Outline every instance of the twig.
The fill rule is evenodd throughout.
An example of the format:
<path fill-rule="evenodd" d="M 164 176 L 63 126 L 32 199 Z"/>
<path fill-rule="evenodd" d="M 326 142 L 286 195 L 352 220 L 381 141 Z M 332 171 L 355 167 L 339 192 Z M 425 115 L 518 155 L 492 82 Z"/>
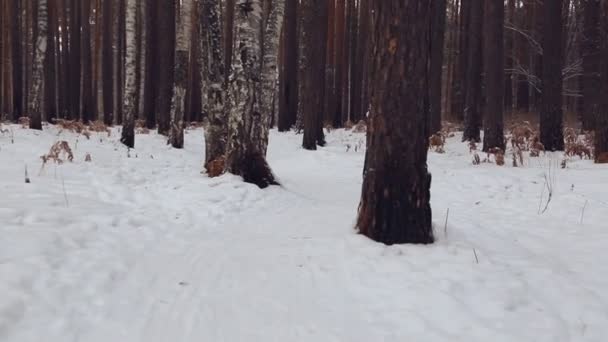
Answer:
<path fill-rule="evenodd" d="M 580 224 L 583 224 L 585 210 L 588 203 L 588 200 L 586 200 L 584 206 L 583 206 L 580 218 Z"/>
<path fill-rule="evenodd" d="M 27 167 L 27 163 L 25 166 L 25 183 L 27 184 L 31 183 L 30 179 L 28 175 Z"/>
<path fill-rule="evenodd" d="M 67 193 L 65 188 L 65 184 L 63 176 L 62 175 L 61 181 L 62 179 L 62 187 L 64 195 L 66 206 L 67 207 L 69 207 L 69 205 Z"/>
<path fill-rule="evenodd" d="M 474 247 L 473 250 L 475 258 L 477 264 L 479 264 L 479 260 L 475 249 Z"/>
<path fill-rule="evenodd" d="M 447 210 L 445 222 L 444 229 L 444 235 L 447 240 L 447 228 L 449 215 L 450 209 L 448 208 Z"/>

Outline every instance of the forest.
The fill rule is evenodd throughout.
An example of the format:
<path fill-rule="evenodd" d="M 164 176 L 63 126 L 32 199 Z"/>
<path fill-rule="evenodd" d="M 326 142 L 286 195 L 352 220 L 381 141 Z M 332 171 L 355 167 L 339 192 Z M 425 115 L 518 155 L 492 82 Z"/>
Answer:
<path fill-rule="evenodd" d="M 15 341 L 192 341 L 372 341 L 408 339 L 430 341 L 603 341 L 608 334 L 608 268 L 598 261 L 608 240 L 608 0 L 0 0 L 0 294 L 0 340 Z"/>

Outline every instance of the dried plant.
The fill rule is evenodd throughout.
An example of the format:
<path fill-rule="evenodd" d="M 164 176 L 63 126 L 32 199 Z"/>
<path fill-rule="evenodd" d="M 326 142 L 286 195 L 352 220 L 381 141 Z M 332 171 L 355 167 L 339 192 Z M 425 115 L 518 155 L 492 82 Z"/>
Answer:
<path fill-rule="evenodd" d="M 440 153 L 445 153 L 445 148 L 444 150 L 446 140 L 445 136 L 440 132 L 437 133 L 432 135 L 429 139 L 429 148 L 434 150 L 435 152 Z"/>
<path fill-rule="evenodd" d="M 30 124 L 30 120 L 29 117 L 27 117 L 23 116 L 18 119 L 18 123 L 20 124 L 22 128 L 26 129 L 29 128 Z"/>
<path fill-rule="evenodd" d="M 74 157 L 71 149 L 67 141 L 59 141 L 52 145 L 48 154 L 41 156 L 41 158 L 43 161 L 43 167 L 48 161 L 52 161 L 61 165 L 66 159 L 70 162 L 72 162 Z"/>
<path fill-rule="evenodd" d="M 353 128 L 353 132 L 358 133 L 365 133 L 367 130 L 367 125 L 365 121 L 364 120 L 360 120 Z"/>
<path fill-rule="evenodd" d="M 89 124 L 89 129 L 91 132 L 106 133 L 108 134 L 108 137 L 111 136 L 111 130 L 101 121 L 98 120 L 93 122 Z"/>
<path fill-rule="evenodd" d="M 217 177 L 223 174 L 225 170 L 225 163 L 226 161 L 224 157 L 220 157 L 209 162 L 206 167 L 208 176 L 212 178 Z"/>
<path fill-rule="evenodd" d="M 91 153 L 87 153 L 85 156 L 85 162 L 92 162 L 92 158 L 90 154 Z"/>

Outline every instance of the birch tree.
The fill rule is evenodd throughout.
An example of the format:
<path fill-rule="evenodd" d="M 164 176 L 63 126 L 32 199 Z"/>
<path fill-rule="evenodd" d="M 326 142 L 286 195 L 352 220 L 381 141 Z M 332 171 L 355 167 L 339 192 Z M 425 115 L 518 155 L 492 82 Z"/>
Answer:
<path fill-rule="evenodd" d="M 205 168 L 209 171 L 210 162 L 224 160 L 227 141 L 227 123 L 228 119 L 225 74 L 226 70 L 224 50 L 222 42 L 221 11 L 220 0 L 202 0 L 200 4 L 203 24 L 201 50 L 202 81 L 206 84 L 202 87 L 204 100 L 208 116 L 208 124 L 205 130 Z"/>
<path fill-rule="evenodd" d="M 29 98 L 30 128 L 33 129 L 42 130 L 42 115 L 41 111 L 42 97 L 43 73 L 44 59 L 46 54 L 48 21 L 47 4 L 47 0 L 38 0 L 37 3 L 37 33 L 34 56 L 34 61 L 32 69 L 32 79 Z"/>
<path fill-rule="evenodd" d="M 186 90 L 188 83 L 188 72 L 191 26 L 191 22 L 192 0 L 182 0 L 179 9 L 179 13 L 175 18 L 179 20 L 176 24 L 177 29 L 175 58 L 174 82 L 170 118 L 171 122 L 170 126 L 169 143 L 175 148 L 183 148 L 184 142 L 184 111 Z"/>
<path fill-rule="evenodd" d="M 268 137 L 267 117 L 271 114 L 261 111 L 259 99 L 260 91 L 261 70 L 263 66 L 260 62 L 261 48 L 261 37 L 262 9 L 260 0 L 238 0 L 236 6 L 236 53 L 233 60 L 231 83 L 231 109 L 228 130 L 228 140 L 226 166 L 227 171 L 243 177 L 244 181 L 255 184 L 262 188 L 275 184 L 278 184 L 266 160 L 265 155 Z"/>
<path fill-rule="evenodd" d="M 130 148 L 134 148 L 134 123 L 137 112 L 136 101 L 138 84 L 135 77 L 136 71 L 136 51 L 138 43 L 136 37 L 136 24 L 137 0 L 127 0 L 126 5 L 126 62 L 125 69 L 126 79 L 124 101 L 124 121 L 121 139 L 123 144 Z"/>

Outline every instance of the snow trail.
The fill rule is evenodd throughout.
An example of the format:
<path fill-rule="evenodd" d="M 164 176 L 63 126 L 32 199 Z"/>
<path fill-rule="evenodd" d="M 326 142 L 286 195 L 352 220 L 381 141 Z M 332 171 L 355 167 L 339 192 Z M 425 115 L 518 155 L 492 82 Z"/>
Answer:
<path fill-rule="evenodd" d="M 608 243 L 608 205 L 602 200 L 608 190 L 608 168 L 585 161 L 571 161 L 566 169 L 556 169 L 556 189 L 546 214 L 537 214 L 546 165 L 562 157 L 550 153 L 520 169 L 486 164 L 472 167 L 466 144 L 458 143 L 458 136 L 449 140 L 446 154 L 430 154 L 429 166 L 433 175 L 432 205 L 438 243 L 431 246 L 381 246 L 355 234 L 353 228 L 359 196 L 364 152 L 352 146 L 364 146 L 364 135 L 337 130 L 328 135 L 328 147 L 312 153 L 299 148 L 301 136 L 272 132 L 268 161 L 284 186 L 261 190 L 229 174 L 212 180 L 201 174 L 204 147 L 200 130 L 187 131 L 184 151 L 167 148 L 163 136 L 137 135 L 136 149 L 128 151 L 120 145 L 118 128 L 110 136 L 94 135 L 91 140 L 50 127 L 37 133 L 15 127 L 15 144 L 0 134 L 0 341 L 216 341 L 604 341 L 608 333 L 608 266 L 601 257 Z M 38 175 L 39 158 L 58 138 L 68 141 L 75 151 L 75 162 L 56 166 L 50 164 Z M 27 164 L 33 183 L 23 184 L 23 167 Z M 444 227 L 446 209 L 451 208 L 446 237 Z M 84 154 L 91 153 L 92 163 L 84 163 Z M 586 205 L 583 224 L 579 219 Z"/>

